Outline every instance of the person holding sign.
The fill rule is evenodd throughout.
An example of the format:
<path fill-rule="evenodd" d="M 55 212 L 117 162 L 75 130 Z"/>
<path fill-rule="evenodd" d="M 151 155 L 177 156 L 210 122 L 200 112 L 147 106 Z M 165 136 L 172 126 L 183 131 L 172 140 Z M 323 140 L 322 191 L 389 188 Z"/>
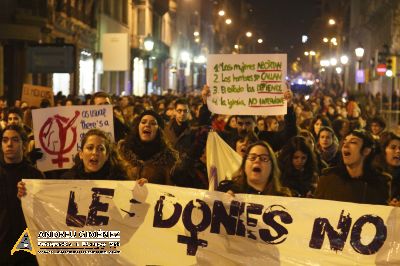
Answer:
<path fill-rule="evenodd" d="M 343 145 L 341 149 L 341 155 L 342 159 L 338 166 L 325 169 L 319 178 L 315 194 L 315 198 L 349 202 L 358 203 L 387 205 L 389 198 L 389 176 L 385 174 L 371 164 L 374 154 L 375 144 L 371 135 L 367 132 L 363 130 L 353 130 L 344 138 Z"/>
<path fill-rule="evenodd" d="M 164 124 L 163 119 L 155 112 L 151 110 L 145 110 L 139 117 L 131 132 L 127 136 L 126 138 L 118 143 L 120 155 L 127 170 L 129 179 L 138 180 L 142 178 L 147 179 L 149 183 L 164 184 L 172 185 L 171 174 L 179 157 L 178 152 L 172 149 L 167 143 L 162 131 Z"/>
<path fill-rule="evenodd" d="M 287 189 L 282 187 L 280 181 L 280 172 L 275 155 L 270 145 L 263 141 L 257 141 L 249 146 L 244 156 L 240 167 L 237 174 L 230 180 L 225 180 L 221 182 L 217 190 L 222 192 L 235 193 L 255 194 L 264 195 L 276 195 L 280 196 L 285 195 L 290 195 L 290 191 Z"/>
<path fill-rule="evenodd" d="M 287 142 L 289 139 L 297 134 L 296 117 L 294 110 L 292 101 L 293 97 L 293 94 L 289 88 L 283 93 L 283 97 L 287 102 L 287 113 L 284 117 L 285 123 L 284 129 L 281 131 L 266 131 L 266 130 L 258 132 L 258 138 L 267 142 L 272 147 L 275 152 L 280 150 L 285 142 Z M 237 126 L 236 130 L 232 131 L 221 131 L 221 137 L 228 143 L 233 143 L 236 138 L 236 135 L 241 134 L 244 132 L 254 132 L 256 125 L 256 117 L 251 115 L 236 115 L 237 121 Z M 211 96 L 210 88 L 206 84 L 202 91 L 203 105 L 200 110 L 200 113 L 202 113 L 202 117 L 206 117 L 205 113 L 209 112 L 208 113 L 210 118 L 211 113 L 208 109 L 207 104 L 207 98 Z"/>

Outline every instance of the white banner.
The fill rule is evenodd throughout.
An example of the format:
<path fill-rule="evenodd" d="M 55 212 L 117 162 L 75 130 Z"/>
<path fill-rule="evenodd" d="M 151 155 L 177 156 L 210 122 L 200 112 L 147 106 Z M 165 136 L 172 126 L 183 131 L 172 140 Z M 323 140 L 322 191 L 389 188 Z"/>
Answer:
<path fill-rule="evenodd" d="M 208 135 L 206 146 L 207 170 L 209 179 L 209 190 L 213 191 L 217 189 L 219 182 L 226 179 L 231 179 L 233 174 L 239 169 L 242 159 L 240 155 L 235 151 L 219 136 L 217 132 L 209 132 Z"/>
<path fill-rule="evenodd" d="M 71 168 L 73 165 L 73 156 L 78 152 L 81 141 L 85 133 L 91 129 L 96 128 L 100 129 L 110 134 L 111 139 L 114 140 L 113 109 L 111 105 L 100 105 L 96 106 L 70 106 L 39 109 L 32 110 L 34 135 L 36 148 L 41 148 L 43 154 L 43 158 L 37 161 L 37 167 L 42 171 Z"/>
<path fill-rule="evenodd" d="M 238 194 L 234 197 L 224 193 L 149 184 L 140 187 L 131 181 L 24 180 L 29 194 L 21 200 L 32 246 L 40 265 L 263 265 L 400 265 L 400 209 L 386 206 L 368 205 L 321 200 Z M 119 254 L 106 255 L 64 254 L 68 252 L 98 252 L 110 249 Z M 63 254 L 41 254 L 50 252 Z"/>
<path fill-rule="evenodd" d="M 223 55 L 219 54 L 217 55 L 209 55 L 207 61 L 207 82 L 210 87 L 211 95 L 208 99 L 207 104 L 211 112 L 220 114 L 259 115 L 282 115 L 287 113 L 287 104 L 284 100 L 283 94 L 287 89 L 286 85 L 287 65 L 287 54 L 269 54 Z"/>

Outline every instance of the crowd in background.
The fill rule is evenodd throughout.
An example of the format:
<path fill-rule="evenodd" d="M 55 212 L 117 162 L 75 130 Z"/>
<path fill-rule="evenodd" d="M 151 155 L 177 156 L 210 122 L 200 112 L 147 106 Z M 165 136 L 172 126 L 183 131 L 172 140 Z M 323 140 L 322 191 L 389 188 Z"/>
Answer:
<path fill-rule="evenodd" d="M 88 131 L 81 144 L 82 149 L 77 155 L 72 169 L 42 173 L 33 167 L 42 153 L 34 146 L 31 109 L 51 107 L 49 100 L 43 100 L 38 108 L 17 100 L 13 105 L 0 98 L 0 121 L 2 145 L 2 155 L 0 159 L 0 177 L 4 184 L 0 202 L 8 202 L 0 207 L 1 227 L 15 218 L 21 224 L 7 236 L 6 246 L 12 244 L 24 225 L 22 212 L 17 194 L 23 196 L 26 190 L 20 178 L 33 178 L 137 180 L 142 186 L 145 182 L 203 189 L 208 189 L 209 182 L 206 164 L 206 147 L 207 135 L 210 130 L 217 132 L 243 159 L 239 168 L 231 179 L 222 181 L 217 189 L 231 194 L 240 193 L 316 198 L 362 203 L 400 206 L 400 136 L 386 128 L 386 121 L 380 117 L 379 108 L 381 103 L 388 104 L 387 100 L 382 101 L 379 95 L 359 98 L 348 96 L 346 101 L 332 90 L 315 89 L 309 98 L 287 91 L 284 96 L 287 103 L 287 114 L 282 116 L 220 115 L 210 113 L 207 104 L 209 90 L 207 86 L 197 95 L 175 95 L 170 91 L 164 95 L 154 95 L 142 97 L 130 96 L 110 96 L 102 91 L 82 98 L 57 94 L 54 100 L 56 106 L 113 104 L 115 141 L 111 141 L 103 131 L 96 129 Z M 396 98 L 391 104 L 397 104 Z"/>

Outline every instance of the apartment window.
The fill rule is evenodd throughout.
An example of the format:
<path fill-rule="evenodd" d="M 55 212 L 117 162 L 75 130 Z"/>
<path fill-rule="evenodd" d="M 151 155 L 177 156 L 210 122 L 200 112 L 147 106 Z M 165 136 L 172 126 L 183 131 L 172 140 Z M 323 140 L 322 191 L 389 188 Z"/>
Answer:
<path fill-rule="evenodd" d="M 145 34 L 145 27 L 146 23 L 145 16 L 145 9 L 143 8 L 139 8 L 137 12 L 138 12 L 137 20 L 138 30 L 138 35 L 140 35 L 144 36 Z"/>
<path fill-rule="evenodd" d="M 108 1 L 103 1 L 104 7 L 103 5 L 104 9 L 104 12 L 105 14 L 110 16 L 111 14 L 111 7 L 110 2 L 112 1 L 106 0 Z"/>
<path fill-rule="evenodd" d="M 123 0 L 122 3 L 122 22 L 126 24 L 128 24 L 128 0 Z"/>

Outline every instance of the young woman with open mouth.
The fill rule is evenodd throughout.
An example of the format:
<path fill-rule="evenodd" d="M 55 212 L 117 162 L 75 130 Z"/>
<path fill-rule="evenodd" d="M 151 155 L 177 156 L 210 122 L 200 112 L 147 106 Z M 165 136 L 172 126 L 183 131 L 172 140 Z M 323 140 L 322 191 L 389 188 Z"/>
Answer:
<path fill-rule="evenodd" d="M 374 163 L 376 166 L 380 168 L 387 173 L 391 175 L 391 187 L 390 200 L 389 205 L 394 206 L 400 207 L 400 136 L 399 136 L 392 132 L 386 132 L 380 135 L 380 154 L 375 158 Z"/>
<path fill-rule="evenodd" d="M 374 156 L 375 144 L 371 134 L 363 130 L 353 130 L 344 138 L 341 153 L 342 159 L 338 166 L 325 169 L 320 177 L 318 181 L 317 188 L 315 194 L 315 198 L 360 203 L 387 205 L 389 197 L 389 182 L 390 176 L 384 173 L 379 169 L 372 165 L 372 160 Z"/>
<path fill-rule="evenodd" d="M 120 163 L 114 146 L 107 133 L 99 129 L 90 129 L 85 135 L 81 142 L 81 149 L 74 159 L 75 163 L 73 167 L 61 176 L 61 179 L 74 179 L 97 180 L 126 180 L 126 174 Z"/>
<path fill-rule="evenodd" d="M 257 141 L 248 146 L 240 167 L 236 175 L 230 180 L 225 180 L 221 182 L 217 190 L 230 193 L 260 194 L 263 195 L 290 195 L 290 191 L 288 189 L 281 187 L 280 180 L 280 173 L 276 158 L 270 146 L 265 141 Z"/>
<path fill-rule="evenodd" d="M 162 130 L 164 122 L 160 115 L 151 110 L 147 110 L 140 114 L 131 131 L 124 140 L 121 140 L 119 144 L 119 152 L 124 165 L 127 170 L 128 179 L 139 180 L 143 178 L 147 179 L 149 183 L 163 184 L 172 185 L 171 174 L 179 157 L 177 151 L 173 150 L 166 141 Z"/>

